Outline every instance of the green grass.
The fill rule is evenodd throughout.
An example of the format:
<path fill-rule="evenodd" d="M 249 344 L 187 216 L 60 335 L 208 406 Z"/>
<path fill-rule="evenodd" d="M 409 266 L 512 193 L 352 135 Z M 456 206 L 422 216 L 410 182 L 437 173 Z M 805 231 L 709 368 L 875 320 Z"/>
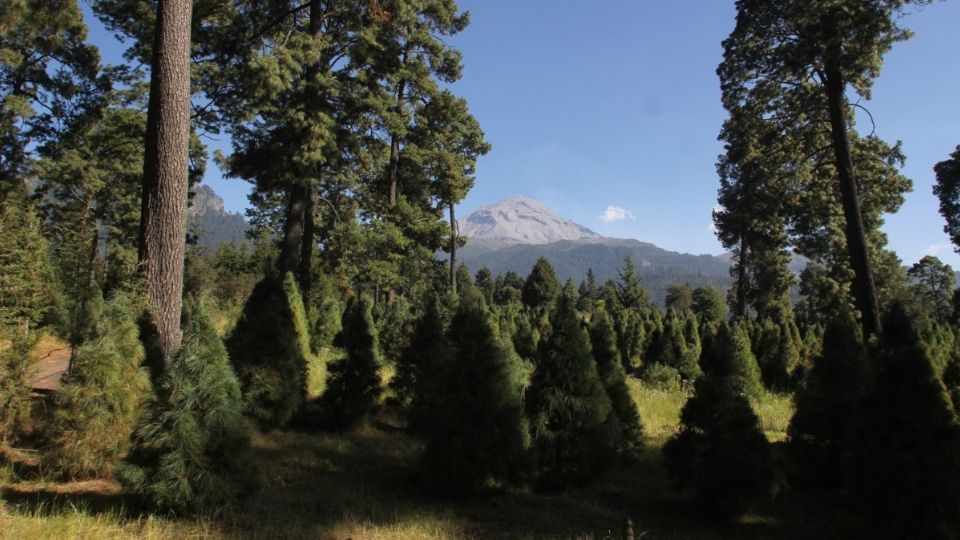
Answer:
<path fill-rule="evenodd" d="M 94 513 L 77 506 L 52 510 L 41 506 L 23 513 L 5 514 L 0 508 L 0 538 L 50 540 L 73 539 L 88 539 L 92 540 L 130 538 L 149 540 L 161 540 L 175 538 L 215 538 L 220 537 L 216 529 L 218 524 L 203 520 L 187 523 L 149 515 L 129 518 L 121 510 L 98 513 Z"/>
<path fill-rule="evenodd" d="M 322 394 L 326 386 L 327 368 L 326 366 L 331 362 L 342 357 L 343 353 L 340 349 L 322 348 L 316 355 L 312 354 L 308 357 L 307 368 L 306 386 L 308 399 L 316 399 Z"/>
<path fill-rule="evenodd" d="M 760 419 L 762 428 L 768 439 L 772 442 L 780 442 L 786 440 L 788 427 L 794 411 L 792 395 L 764 392 L 760 399 L 753 401 L 753 407 Z"/>
<path fill-rule="evenodd" d="M 344 357 L 345 353 L 339 348 L 328 348 L 324 347 L 316 354 L 312 354 L 308 359 L 306 385 L 308 399 L 318 399 L 326 387 L 327 367 L 329 363 Z M 380 371 L 383 386 L 385 390 L 384 400 L 392 396 L 392 392 L 386 387 L 397 369 L 391 364 L 384 364 Z"/>
<path fill-rule="evenodd" d="M 379 416 L 375 425 L 340 434 L 287 432 L 257 433 L 252 440 L 260 488 L 238 506 L 213 517 L 183 518 L 149 515 L 131 509 L 137 505 L 109 483 L 68 485 L 37 482 L 0 485 L 0 538 L 22 539 L 69 538 L 204 538 L 217 539 L 250 538 L 423 539 L 446 538 L 619 538 L 625 518 L 631 517 L 638 535 L 647 531 L 645 538 L 705 539 L 712 538 L 810 538 L 862 536 L 861 525 L 847 518 L 841 501 L 785 491 L 734 524 L 722 525 L 702 521 L 686 495 L 676 489 L 661 466 L 659 446 L 675 431 L 688 392 L 655 390 L 630 380 L 651 442 L 636 462 L 615 467 L 589 485 L 562 493 L 539 493 L 526 489 L 499 490 L 471 500 L 429 493 L 420 488 L 418 459 L 422 445 L 397 429 L 395 410 Z M 770 438 L 782 439 L 792 407 L 788 396 L 765 395 L 755 405 Z"/>
<path fill-rule="evenodd" d="M 633 397 L 638 407 L 648 439 L 658 446 L 677 432 L 680 420 L 680 412 L 692 392 L 685 388 L 673 390 L 660 389 L 646 385 L 634 377 L 628 377 L 628 383 Z"/>
<path fill-rule="evenodd" d="M 670 391 L 649 386 L 631 376 L 628 381 L 632 395 L 638 406 L 650 444 L 658 446 L 675 434 L 679 426 L 681 410 L 693 391 L 689 387 Z M 758 400 L 752 400 L 753 407 L 761 422 L 761 427 L 771 442 L 780 442 L 786 439 L 788 426 L 793 413 L 792 395 L 764 392 Z"/>

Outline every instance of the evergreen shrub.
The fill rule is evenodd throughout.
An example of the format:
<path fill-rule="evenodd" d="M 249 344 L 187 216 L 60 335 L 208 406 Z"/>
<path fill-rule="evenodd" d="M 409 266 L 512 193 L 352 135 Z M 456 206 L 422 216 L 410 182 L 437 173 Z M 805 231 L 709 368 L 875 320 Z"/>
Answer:
<path fill-rule="evenodd" d="M 682 409 L 680 432 L 666 443 L 663 450 L 668 470 L 681 486 L 692 490 L 705 511 L 720 519 L 734 518 L 749 510 L 754 503 L 771 494 L 774 483 L 774 462 L 773 451 L 761 428 L 759 419 L 751 407 L 745 383 L 746 379 L 739 375 L 742 351 L 739 347 L 719 346 L 714 348 L 713 368 L 696 382 L 693 395 Z M 731 343 L 723 334 L 731 335 L 722 323 L 720 332 L 721 338 Z"/>
<path fill-rule="evenodd" d="M 412 334 L 409 342 L 401 354 L 395 375 L 389 385 L 399 404 L 411 407 L 409 416 L 411 425 L 416 426 L 421 420 L 420 404 L 431 401 L 429 396 L 436 391 L 436 374 L 449 358 L 450 352 L 441 311 L 436 297 L 430 297 L 425 313 L 415 320 Z"/>
<path fill-rule="evenodd" d="M 843 466 L 849 457 L 853 423 L 866 376 L 865 353 L 859 326 L 851 314 L 844 314 L 829 323 L 823 338 L 823 352 L 814 359 L 812 366 L 794 397 L 795 412 L 788 429 L 790 445 L 798 464 L 800 480 L 807 484 L 826 487 L 836 487 L 842 482 L 845 471 Z"/>
<path fill-rule="evenodd" d="M 449 360 L 443 361 L 443 349 L 436 350 L 429 364 L 436 381 L 427 392 L 417 395 L 423 414 L 419 424 L 426 439 L 424 468 L 432 482 L 448 491 L 474 492 L 492 483 L 508 483 L 517 481 L 523 473 L 525 452 L 530 443 L 521 398 L 522 371 L 515 356 L 498 340 L 490 315 L 478 291 L 465 294 L 450 325 L 449 339 L 452 349 Z"/>
<path fill-rule="evenodd" d="M 150 405 L 149 412 L 137 429 L 134 439 L 135 448 L 128 459 L 117 469 L 118 477 L 127 488 L 144 497 L 153 507 L 178 513 L 217 512 L 251 489 L 254 470 L 249 451 L 249 425 L 244 415 L 241 386 L 230 364 L 226 348 L 218 336 L 205 307 L 196 300 L 186 305 L 186 322 L 182 343 L 163 377 L 157 392 L 158 396 Z"/>
<path fill-rule="evenodd" d="M 0 325 L 0 444 L 7 445 L 13 444 L 24 435 L 30 421 L 31 409 L 30 390 L 27 380 L 29 372 L 33 365 L 33 360 L 29 354 L 36 342 L 35 337 L 24 334 L 20 328 Z"/>
<path fill-rule="evenodd" d="M 611 320 L 605 312 L 597 312 L 594 317 L 590 332 L 592 351 L 600 378 L 610 400 L 612 408 L 611 414 L 615 419 L 619 428 L 617 447 L 622 455 L 634 455 L 642 446 L 644 438 L 643 426 L 637 407 L 627 385 L 626 377 L 616 345 L 616 337 Z"/>
<path fill-rule="evenodd" d="M 72 479 L 109 477 L 113 469 L 129 453 L 131 436 L 144 411 L 144 405 L 151 397 L 152 390 L 148 371 L 143 366 L 145 356 L 136 319 L 143 308 L 141 301 L 122 293 L 107 303 L 93 336 L 81 345 L 72 363 L 72 371 L 55 395 L 55 410 L 50 429 L 50 445 L 43 460 L 59 475 Z"/>
<path fill-rule="evenodd" d="M 551 319 L 552 333 L 539 346 L 537 364 L 527 394 L 527 407 L 531 425 L 536 473 L 542 485 L 551 488 L 561 488 L 572 483 L 580 483 L 588 479 L 607 464 L 616 447 L 619 429 L 615 422 L 611 422 L 612 406 L 593 359 L 589 337 L 579 320 L 573 307 L 574 299 L 561 297 Z"/>
<path fill-rule="evenodd" d="M 273 276 L 264 277 L 254 288 L 245 305 L 243 313 L 226 343 L 231 363 L 240 382 L 245 412 L 265 428 L 284 427 L 305 401 L 307 364 L 310 353 L 308 325 L 299 289 L 292 275 L 288 273 L 283 279 Z"/>
<path fill-rule="evenodd" d="M 342 329 L 335 340 L 335 345 L 342 348 L 346 356 L 328 365 L 327 387 L 321 401 L 328 424 L 335 429 L 345 429 L 367 421 L 372 415 L 378 405 L 383 390 L 380 372 L 382 360 L 378 339 L 377 330 L 373 322 L 370 303 L 364 298 L 353 298 L 348 304 L 342 319 Z"/>
<path fill-rule="evenodd" d="M 892 537 L 937 538 L 960 538 L 960 428 L 945 388 L 935 372 L 929 351 L 903 305 L 896 303 L 884 319 L 881 339 L 871 352 L 871 380 L 859 409 L 851 462 L 854 490 L 875 519 Z"/>

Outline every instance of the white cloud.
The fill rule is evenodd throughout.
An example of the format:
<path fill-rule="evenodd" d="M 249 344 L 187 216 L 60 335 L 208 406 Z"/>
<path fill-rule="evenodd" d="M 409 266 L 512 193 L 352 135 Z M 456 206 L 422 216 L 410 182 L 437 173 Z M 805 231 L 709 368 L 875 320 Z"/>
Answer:
<path fill-rule="evenodd" d="M 631 211 L 621 207 L 610 205 L 606 209 L 599 217 L 600 221 L 606 223 L 628 219 L 635 220 L 636 218 Z"/>
<path fill-rule="evenodd" d="M 928 245 L 924 250 L 924 254 L 937 257 L 943 252 L 945 251 L 949 252 L 951 248 L 951 245 L 947 243 L 939 243 Z"/>
<path fill-rule="evenodd" d="M 712 214 L 723 210 L 723 207 L 718 204 L 712 208 L 711 219 L 707 227 L 710 232 L 715 233 L 717 232 L 717 228 L 712 218 Z"/>

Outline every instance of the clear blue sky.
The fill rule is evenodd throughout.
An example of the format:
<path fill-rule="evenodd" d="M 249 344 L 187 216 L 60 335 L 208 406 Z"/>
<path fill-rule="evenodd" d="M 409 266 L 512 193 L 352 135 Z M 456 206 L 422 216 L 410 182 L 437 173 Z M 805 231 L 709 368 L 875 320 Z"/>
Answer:
<path fill-rule="evenodd" d="M 711 229 L 711 210 L 716 203 L 717 179 L 714 164 L 722 148 L 716 137 L 724 117 L 715 70 L 721 59 L 721 42 L 734 27 L 733 1 L 642 2 L 635 0 L 605 0 L 589 3 L 570 0 L 461 0 L 460 5 L 472 13 L 472 26 L 449 42 L 464 52 L 464 76 L 452 89 L 467 100 L 494 148 L 479 164 L 476 185 L 462 205 L 460 214 L 516 194 L 538 198 L 560 214 L 607 236 L 635 238 L 677 251 L 718 254 L 722 250 Z M 951 248 L 931 190 L 934 164 L 946 158 L 960 142 L 960 75 L 956 34 L 960 2 L 942 2 L 913 12 L 904 21 L 917 34 L 888 53 L 868 106 L 877 124 L 877 134 L 888 141 L 903 140 L 907 161 L 904 173 L 914 181 L 914 188 L 899 213 L 886 219 L 890 245 L 908 266 L 930 252 L 960 270 L 960 259 Z M 237 180 L 224 180 L 211 162 L 205 181 L 224 197 L 228 210 L 239 211 L 246 206 L 247 183 Z M 108 61 L 118 58 L 120 47 L 93 23 L 90 33 Z M 862 118 L 859 129 L 869 129 L 869 122 Z M 226 140 L 210 146 L 228 149 Z M 611 205 L 627 212 L 606 212 Z"/>

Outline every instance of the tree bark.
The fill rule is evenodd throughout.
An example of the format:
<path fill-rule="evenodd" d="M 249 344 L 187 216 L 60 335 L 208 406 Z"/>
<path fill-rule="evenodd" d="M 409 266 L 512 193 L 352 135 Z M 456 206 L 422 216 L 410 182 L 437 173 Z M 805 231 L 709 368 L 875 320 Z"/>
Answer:
<path fill-rule="evenodd" d="M 394 133 L 391 137 L 391 145 L 389 165 L 389 208 L 395 207 L 397 198 L 397 186 L 400 146 L 400 138 Z M 402 100 L 404 99 L 405 87 L 405 80 L 401 80 L 398 84 L 396 98 L 398 103 L 397 108 L 398 113 L 403 111 Z M 406 60 L 404 54 L 403 64 Z"/>
<path fill-rule="evenodd" d="M 71 325 L 70 354 L 67 371 L 67 375 L 73 374 L 74 365 L 78 351 L 82 341 L 81 323 L 89 316 L 90 303 L 96 284 L 96 262 L 100 238 L 99 233 L 101 224 L 98 218 L 93 225 L 93 235 L 90 241 L 87 254 L 86 282 L 82 287 L 79 281 L 74 293 L 75 306 L 74 306 Z M 76 269 L 78 279 L 80 274 L 79 256 L 78 255 Z M 83 220 L 81 236 L 85 235 L 86 219 Z"/>
<path fill-rule="evenodd" d="M 278 269 L 281 274 L 297 271 L 300 263 L 301 245 L 303 238 L 305 214 L 308 198 L 308 187 L 300 184 L 291 187 L 281 243 L 281 250 L 278 260 Z"/>
<path fill-rule="evenodd" d="M 71 374 L 73 370 L 72 366 L 79 348 L 81 339 L 79 330 L 81 313 L 85 307 L 85 303 L 86 297 L 79 277 L 83 271 L 81 261 L 81 257 L 77 253 L 74 263 L 74 274 L 77 280 L 74 287 L 73 296 L 75 302 L 71 319 L 70 342 L 70 356 L 67 373 Z M 82 217 L 78 225 L 78 237 L 82 238 L 86 236 L 93 199 L 92 195 L 88 194 L 84 201 Z M 96 230 L 94 237 L 96 242 Z"/>
<path fill-rule="evenodd" d="M 190 52 L 192 0 L 159 0 L 157 8 L 157 18 L 154 40 L 151 82 L 147 121 L 139 246 L 139 267 L 146 279 L 149 308 L 157 330 L 159 352 L 166 366 L 182 340 L 180 326 L 187 210 L 190 103 Z"/>
<path fill-rule="evenodd" d="M 737 280 L 736 284 L 737 288 L 736 293 L 735 318 L 741 318 L 746 314 L 747 280 L 747 274 L 746 276 L 748 245 L 745 236 L 741 235 L 738 257 Z"/>
<path fill-rule="evenodd" d="M 302 297 L 305 304 L 308 302 L 310 291 L 312 287 L 312 254 L 315 242 L 315 218 L 318 195 L 315 187 L 309 186 L 307 189 L 306 205 L 304 211 L 304 222 L 299 265 L 298 271 Z"/>
<path fill-rule="evenodd" d="M 458 230 L 457 223 L 455 219 L 455 215 L 454 204 L 450 203 L 449 206 L 449 215 L 451 231 L 450 268 L 450 282 L 453 293 L 456 294 L 458 288 L 456 266 L 456 254 L 458 234 Z"/>
<path fill-rule="evenodd" d="M 858 190 L 851 157 L 847 132 L 848 108 L 844 93 L 845 86 L 839 65 L 840 47 L 839 43 L 832 43 L 828 49 L 825 61 L 825 82 L 831 126 L 832 144 L 834 151 L 842 204 L 845 220 L 845 233 L 851 266 L 854 272 L 853 290 L 856 307 L 860 311 L 862 328 L 865 340 L 871 335 L 879 333 L 881 326 L 875 284 L 870 265 L 869 254 L 858 195 Z"/>
<path fill-rule="evenodd" d="M 281 243 L 281 250 L 277 263 L 279 273 L 293 272 L 298 279 L 304 300 L 306 299 L 310 285 L 310 279 L 313 237 L 313 217 L 316 201 L 315 189 L 311 185 L 299 184 L 291 187 Z M 323 7 L 321 0 L 311 0 L 309 11 L 310 18 L 308 32 L 314 38 L 319 37 L 322 31 Z M 322 59 L 318 58 L 308 69 L 308 73 L 314 74 L 321 69 Z M 308 83 L 308 93 L 313 93 L 317 91 L 313 84 Z"/>

